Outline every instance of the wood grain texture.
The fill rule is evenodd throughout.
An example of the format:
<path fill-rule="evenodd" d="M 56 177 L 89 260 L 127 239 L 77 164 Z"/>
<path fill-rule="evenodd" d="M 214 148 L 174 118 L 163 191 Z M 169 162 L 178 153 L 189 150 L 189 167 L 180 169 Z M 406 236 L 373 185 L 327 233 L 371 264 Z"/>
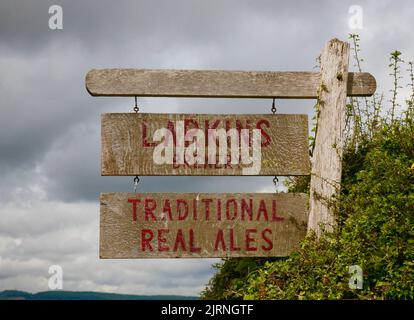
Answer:
<path fill-rule="evenodd" d="M 93 69 L 86 74 L 86 90 L 93 96 L 142 96 L 165 97 L 187 97 L 262 98 L 289 98 L 304 99 L 317 97 L 317 90 L 321 80 L 320 72 L 286 72 L 264 71 L 226 71 L 204 70 L 162 70 L 140 69 Z M 347 96 L 370 96 L 376 91 L 376 80 L 370 73 L 350 73 L 347 88 Z"/>
<path fill-rule="evenodd" d="M 270 176 L 279 175 L 310 175 L 310 164 L 308 148 L 308 120 L 306 115 L 285 115 L 281 114 L 249 115 L 217 115 L 195 114 L 177 114 L 111 113 L 102 115 L 102 124 L 101 133 L 102 137 L 101 172 L 102 176 L 147 175 L 195 175 L 204 176 L 215 175 L 219 176 L 232 175 L 244 175 L 243 168 L 253 167 L 251 164 L 220 165 L 208 164 L 208 158 L 204 164 L 193 165 L 179 164 L 155 164 L 153 158 L 154 147 L 149 144 L 160 144 L 152 140 L 155 130 L 168 127 L 170 122 L 174 125 L 178 120 L 188 123 L 187 130 L 197 126 L 205 132 L 207 128 L 212 128 L 215 124 L 217 129 L 224 128 L 249 128 L 262 130 L 261 164 L 260 172 L 254 175 Z M 204 152 L 208 155 L 208 147 Z"/>
<path fill-rule="evenodd" d="M 308 214 L 308 196 L 304 194 L 283 193 L 279 194 L 225 194 L 191 193 L 184 194 L 172 193 L 102 193 L 100 197 L 100 258 L 107 259 L 150 258 L 193 258 L 267 256 L 287 256 L 295 249 L 306 234 L 306 225 Z M 251 217 L 243 207 L 247 204 L 251 207 Z M 132 201 L 136 201 L 136 214 L 134 218 Z M 187 203 L 188 215 L 185 215 L 183 202 Z"/>
<path fill-rule="evenodd" d="M 335 201 L 339 196 L 342 168 L 343 140 L 346 118 L 346 86 L 348 75 L 349 47 L 348 43 L 334 39 L 326 44 L 321 56 L 321 71 L 322 75 L 321 84 L 322 89 L 320 95 L 318 122 L 314 151 L 312 161 L 312 168 L 310 190 L 310 210 L 308 226 L 308 230 L 314 230 L 319 237 L 322 230 L 331 231 L 336 224 L 335 219 Z"/>

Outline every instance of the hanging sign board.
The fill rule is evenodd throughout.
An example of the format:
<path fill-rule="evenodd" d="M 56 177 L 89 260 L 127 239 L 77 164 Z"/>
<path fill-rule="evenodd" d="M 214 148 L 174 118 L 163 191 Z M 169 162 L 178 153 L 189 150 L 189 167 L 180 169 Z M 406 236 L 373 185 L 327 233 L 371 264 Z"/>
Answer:
<path fill-rule="evenodd" d="M 203 193 L 102 193 L 100 199 L 101 214 L 100 227 L 100 258 L 166 258 L 183 257 L 194 258 L 227 257 L 255 257 L 287 256 L 292 250 L 297 249 L 298 243 L 305 237 L 308 212 L 308 198 L 306 194 L 285 193 L 273 194 L 249 193 L 225 194 Z"/>
<path fill-rule="evenodd" d="M 216 176 L 237 175 L 278 176 L 308 175 L 310 171 L 308 144 L 308 120 L 307 115 L 274 114 L 236 115 L 178 114 L 111 113 L 102 115 L 102 125 L 101 132 L 102 138 L 101 173 L 105 176 L 138 175 L 181 175 L 190 176 L 195 175 Z"/>

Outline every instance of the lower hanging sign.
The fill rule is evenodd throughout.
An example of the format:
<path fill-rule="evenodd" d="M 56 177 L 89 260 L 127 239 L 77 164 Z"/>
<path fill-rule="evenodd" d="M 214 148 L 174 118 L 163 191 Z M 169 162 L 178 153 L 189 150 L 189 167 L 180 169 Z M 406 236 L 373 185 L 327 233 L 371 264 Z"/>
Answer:
<path fill-rule="evenodd" d="M 258 257 L 285 256 L 297 248 L 300 241 L 305 237 L 308 212 L 308 198 L 307 194 L 287 193 L 223 193 L 107 193 L 103 193 L 100 197 L 101 218 L 100 223 L 100 257 L 104 259 L 129 258 L 197 258 L 228 257 L 242 257 L 253 256 Z"/>

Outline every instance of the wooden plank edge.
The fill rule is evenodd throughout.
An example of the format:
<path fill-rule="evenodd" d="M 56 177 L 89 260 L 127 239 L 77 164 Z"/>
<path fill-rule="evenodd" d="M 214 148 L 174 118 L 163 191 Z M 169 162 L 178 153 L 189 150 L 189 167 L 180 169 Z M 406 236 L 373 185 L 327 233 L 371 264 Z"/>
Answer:
<path fill-rule="evenodd" d="M 264 95 L 260 96 L 250 95 L 208 95 L 196 94 L 192 95 L 180 94 L 146 94 L 141 92 L 129 93 L 107 93 L 96 90 L 93 89 L 91 84 L 96 74 L 103 71 L 119 70 L 121 69 L 92 69 L 85 75 L 85 87 L 88 93 L 92 96 L 109 96 L 130 97 L 134 96 L 147 97 L 165 97 L 188 98 L 238 98 L 261 99 L 265 98 L 292 99 L 317 99 L 317 91 L 314 95 L 292 96 L 282 96 Z M 348 75 L 347 92 L 347 96 L 352 97 L 370 97 L 376 92 L 377 86 L 376 80 L 374 76 L 367 72 L 349 72 Z M 363 84 L 367 84 L 368 82 L 369 86 L 363 86 Z M 241 72 L 239 71 L 228 71 L 231 72 Z M 191 71 L 189 70 L 179 70 L 182 71 Z M 192 70 L 196 72 L 201 70 Z M 147 69 L 139 69 L 143 71 Z M 160 72 L 164 70 L 156 70 Z M 215 70 L 207 70 L 210 71 L 217 71 Z M 164 71 L 170 71 L 169 69 Z M 268 70 L 263 72 L 269 72 Z"/>

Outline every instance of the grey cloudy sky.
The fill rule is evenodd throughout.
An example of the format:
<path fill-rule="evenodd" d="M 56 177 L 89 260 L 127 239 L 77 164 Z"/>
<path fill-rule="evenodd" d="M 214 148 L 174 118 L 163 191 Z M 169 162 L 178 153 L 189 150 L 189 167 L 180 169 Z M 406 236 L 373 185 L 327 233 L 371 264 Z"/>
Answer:
<path fill-rule="evenodd" d="M 142 294 L 198 294 L 212 274 L 212 259 L 142 260 L 98 260 L 99 192 L 132 191 L 132 177 L 100 177 L 100 114 L 106 112 L 131 112 L 133 104 L 133 98 L 96 98 L 89 96 L 85 89 L 84 78 L 89 69 L 114 67 L 258 70 L 313 70 L 315 61 L 325 42 L 334 37 L 346 40 L 348 33 L 349 6 L 356 4 L 364 9 L 363 29 L 358 31 L 361 36 L 365 70 L 374 74 L 378 82 L 378 92 L 385 90 L 390 82 L 387 69 L 389 52 L 399 48 L 406 60 L 414 60 L 414 44 L 412 40 L 414 5 L 412 1 L 267 1 L 229 0 L 111 1 L 107 0 L 63 1 L 1 0 L 0 5 L 0 283 L 0 290 L 17 289 L 32 291 L 48 291 L 48 267 L 55 264 L 64 267 L 64 290 L 87 290 Z M 141 191 L 265 192 L 273 190 L 272 178 L 222 177 L 143 177 L 139 187 Z M 268 113 L 271 105 L 270 100 L 204 99 L 166 99 L 147 98 L 138 100 L 142 112 L 245 113 Z M 311 113 L 314 101 L 277 101 L 279 113 Z M 49 30 L 48 25 L 48 7 L 54 4 L 63 6 L 63 30 Z"/>

